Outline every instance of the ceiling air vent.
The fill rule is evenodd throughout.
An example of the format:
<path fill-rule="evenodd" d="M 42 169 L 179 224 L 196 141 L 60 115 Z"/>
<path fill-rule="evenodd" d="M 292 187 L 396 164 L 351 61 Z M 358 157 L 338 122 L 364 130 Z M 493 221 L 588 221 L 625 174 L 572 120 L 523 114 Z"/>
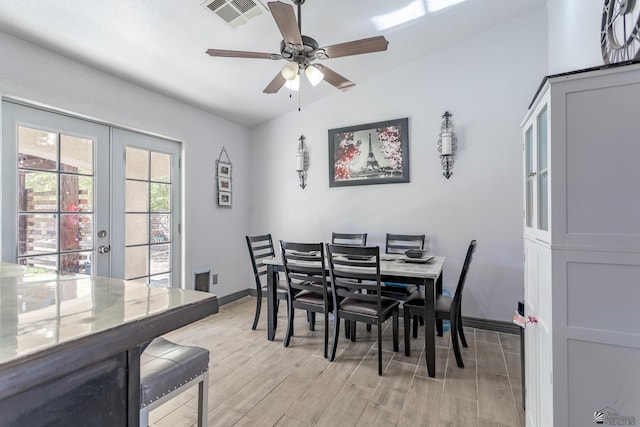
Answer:
<path fill-rule="evenodd" d="M 259 15 L 264 11 L 269 10 L 258 0 L 208 0 L 202 4 L 213 12 L 233 28 L 235 28 L 247 22 L 251 19 Z"/>

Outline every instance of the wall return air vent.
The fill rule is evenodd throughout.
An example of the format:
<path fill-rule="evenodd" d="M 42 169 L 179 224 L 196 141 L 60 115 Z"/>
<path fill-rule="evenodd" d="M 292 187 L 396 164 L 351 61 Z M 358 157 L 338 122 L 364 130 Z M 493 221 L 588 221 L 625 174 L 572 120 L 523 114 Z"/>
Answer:
<path fill-rule="evenodd" d="M 260 0 L 207 0 L 202 4 L 208 9 L 213 12 L 224 21 L 233 28 L 237 27 L 248 22 L 251 19 L 259 15 L 264 11 L 268 11 L 268 9 L 262 4 Z"/>

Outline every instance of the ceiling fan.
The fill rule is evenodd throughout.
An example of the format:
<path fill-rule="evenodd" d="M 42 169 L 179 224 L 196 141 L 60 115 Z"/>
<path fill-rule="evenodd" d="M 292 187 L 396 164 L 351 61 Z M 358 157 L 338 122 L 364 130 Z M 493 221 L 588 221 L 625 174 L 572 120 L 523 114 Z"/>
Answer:
<path fill-rule="evenodd" d="M 212 57 L 224 57 L 266 59 L 277 60 L 284 59 L 288 61 L 282 69 L 265 88 L 263 92 L 268 94 L 278 92 L 282 86 L 286 86 L 293 90 L 297 90 L 299 86 L 299 75 L 303 69 L 308 79 L 315 87 L 322 79 L 340 90 L 345 91 L 355 86 L 353 82 L 324 65 L 313 63 L 316 59 L 320 60 L 383 51 L 387 50 L 388 42 L 383 36 L 379 36 L 347 42 L 325 47 L 319 47 L 315 39 L 301 34 L 301 6 L 306 0 L 291 0 L 298 6 L 298 21 L 292 6 L 279 1 L 269 2 L 268 6 L 283 38 L 280 44 L 280 54 L 216 49 L 209 49 L 205 52 Z"/>

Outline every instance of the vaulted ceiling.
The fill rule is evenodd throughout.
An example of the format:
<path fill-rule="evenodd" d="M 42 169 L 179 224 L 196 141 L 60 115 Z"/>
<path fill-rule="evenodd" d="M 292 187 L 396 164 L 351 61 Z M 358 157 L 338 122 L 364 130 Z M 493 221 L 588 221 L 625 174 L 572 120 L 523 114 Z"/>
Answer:
<path fill-rule="evenodd" d="M 283 60 L 228 58 L 210 57 L 204 53 L 209 48 L 278 53 L 282 37 L 267 7 L 267 0 L 253 0 L 263 12 L 235 29 L 205 6 L 214 0 L 118 0 L 98 1 L 76 0 L 22 0 L 0 2 L 0 30 L 17 37 L 195 106 L 242 125 L 250 127 L 297 108 L 329 96 L 346 96 L 325 81 L 313 88 L 303 77 L 300 94 L 282 88 L 277 94 L 264 94 L 263 90 L 285 64 Z M 389 41 L 388 51 L 326 60 L 321 62 L 356 83 L 353 91 L 359 90 L 358 85 L 379 73 L 386 72 L 545 5 L 545 0 L 306 0 L 302 6 L 302 34 L 311 36 L 322 46 L 381 35 Z M 282 0 L 296 9 L 291 0 Z M 243 4 L 252 0 L 234 0 Z"/>

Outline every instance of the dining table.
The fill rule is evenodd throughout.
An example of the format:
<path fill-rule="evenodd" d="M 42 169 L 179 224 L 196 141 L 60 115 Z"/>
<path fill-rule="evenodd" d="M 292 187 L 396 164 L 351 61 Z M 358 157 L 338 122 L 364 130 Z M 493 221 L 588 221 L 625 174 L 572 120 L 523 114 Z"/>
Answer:
<path fill-rule="evenodd" d="M 435 310 L 436 294 L 442 294 L 444 256 L 429 256 L 424 259 L 414 259 L 408 258 L 403 254 L 382 254 L 380 260 L 381 281 L 386 282 L 413 284 L 423 288 L 425 295 L 424 315 L 425 327 L 425 355 L 428 375 L 434 378 L 436 371 L 436 362 L 435 339 L 436 322 L 438 322 L 438 330 L 442 331 L 442 320 L 436 321 Z M 285 271 L 281 255 L 277 255 L 273 257 L 262 259 L 267 266 L 267 338 L 271 341 L 275 340 L 276 326 L 276 313 L 278 272 Z"/>
<path fill-rule="evenodd" d="M 81 425 L 138 426 L 140 403 L 140 355 L 148 343 L 159 336 L 218 312 L 218 300 L 215 294 L 184 289 L 154 287 L 138 282 L 63 272 L 2 262 L 0 266 L 0 426 L 54 426 Z"/>

